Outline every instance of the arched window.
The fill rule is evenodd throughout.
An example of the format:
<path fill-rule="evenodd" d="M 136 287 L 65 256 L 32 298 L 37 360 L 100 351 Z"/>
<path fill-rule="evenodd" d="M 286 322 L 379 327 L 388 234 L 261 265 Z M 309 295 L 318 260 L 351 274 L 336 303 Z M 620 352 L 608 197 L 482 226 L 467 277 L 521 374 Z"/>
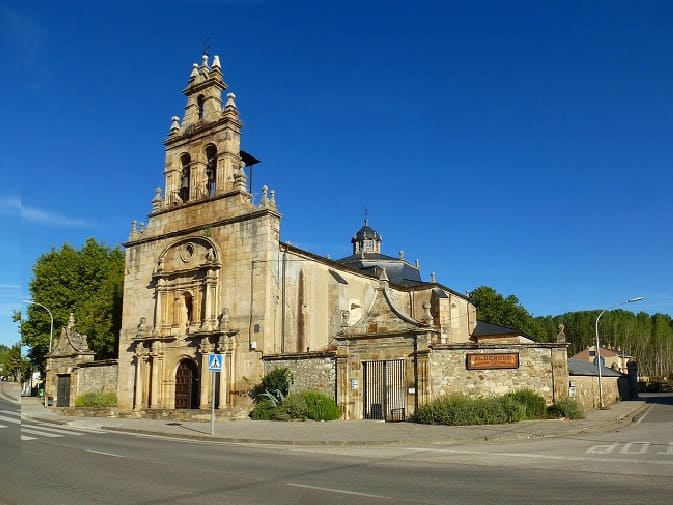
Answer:
<path fill-rule="evenodd" d="M 207 161 L 206 172 L 208 180 L 207 183 L 207 190 L 210 197 L 214 196 L 215 192 L 217 172 L 217 148 L 213 145 L 209 145 L 206 149 L 206 157 Z"/>
<path fill-rule="evenodd" d="M 198 113 L 198 117 L 199 119 L 203 119 L 205 117 L 204 110 L 205 97 L 203 95 L 199 95 L 197 98 Z"/>
<path fill-rule="evenodd" d="M 182 169 L 179 194 L 183 202 L 189 201 L 190 191 L 190 167 L 191 159 L 189 154 L 184 154 L 181 158 L 181 163 Z"/>

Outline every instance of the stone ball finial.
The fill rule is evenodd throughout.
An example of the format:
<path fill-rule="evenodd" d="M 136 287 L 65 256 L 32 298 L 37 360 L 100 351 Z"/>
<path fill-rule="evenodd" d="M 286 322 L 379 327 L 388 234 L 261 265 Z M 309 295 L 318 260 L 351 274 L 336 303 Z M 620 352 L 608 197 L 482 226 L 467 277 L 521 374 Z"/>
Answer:
<path fill-rule="evenodd" d="M 75 313 L 71 312 L 69 318 L 68 325 L 66 326 L 70 329 L 74 328 L 75 323 L 74 314 Z"/>
<path fill-rule="evenodd" d="M 219 60 L 219 55 L 214 55 L 212 65 L 213 68 L 221 68 L 220 59 Z"/>
<path fill-rule="evenodd" d="M 190 75 L 190 79 L 196 78 L 199 74 L 199 67 L 197 63 L 194 63 L 192 67 L 192 70 Z"/>
<path fill-rule="evenodd" d="M 235 108 L 237 107 L 235 101 L 236 95 L 232 92 L 231 92 L 227 94 L 227 100 L 225 106 L 226 107 L 230 107 Z"/>
<path fill-rule="evenodd" d="M 181 119 L 177 116 L 172 116 L 171 119 L 171 124 L 170 128 L 171 132 L 176 131 L 180 129 L 180 122 L 178 121 Z"/>

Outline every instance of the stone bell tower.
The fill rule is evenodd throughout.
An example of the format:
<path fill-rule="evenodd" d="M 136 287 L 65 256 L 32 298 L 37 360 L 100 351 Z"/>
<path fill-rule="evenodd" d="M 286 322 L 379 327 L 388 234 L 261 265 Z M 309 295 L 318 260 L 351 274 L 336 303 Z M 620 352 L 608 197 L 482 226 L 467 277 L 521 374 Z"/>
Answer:
<path fill-rule="evenodd" d="M 187 87 L 183 91 L 187 98 L 182 124 L 178 116 L 173 116 L 168 139 L 163 143 L 166 147 L 164 205 L 175 206 L 219 195 L 237 189 L 247 189 L 240 149 L 240 131 L 242 126 L 233 93 L 227 93 L 226 104 L 222 105 L 222 92 L 228 88 L 223 79 L 219 57 L 215 56 L 209 65 L 209 56 L 204 54 L 200 65 L 194 62 Z"/>

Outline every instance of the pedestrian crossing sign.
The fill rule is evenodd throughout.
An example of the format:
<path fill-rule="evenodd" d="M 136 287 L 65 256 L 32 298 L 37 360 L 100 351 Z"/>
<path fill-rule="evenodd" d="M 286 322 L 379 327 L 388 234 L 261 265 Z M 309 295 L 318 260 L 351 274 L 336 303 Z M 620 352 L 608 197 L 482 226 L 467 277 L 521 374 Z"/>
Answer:
<path fill-rule="evenodd" d="M 221 354 L 210 353 L 208 356 L 208 370 L 211 372 L 221 372 L 223 367 L 223 355 Z"/>

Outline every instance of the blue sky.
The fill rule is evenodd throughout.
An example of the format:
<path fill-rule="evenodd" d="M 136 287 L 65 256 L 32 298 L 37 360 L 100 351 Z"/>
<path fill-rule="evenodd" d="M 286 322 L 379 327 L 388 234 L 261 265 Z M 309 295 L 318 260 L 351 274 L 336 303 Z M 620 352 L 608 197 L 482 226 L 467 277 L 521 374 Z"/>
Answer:
<path fill-rule="evenodd" d="M 426 281 L 434 271 L 439 282 L 462 293 L 485 284 L 506 295 L 513 292 L 534 316 L 608 307 L 629 297 L 647 297 L 631 309 L 673 314 L 673 141 L 673 2 L 244 2 L 54 2 L 0 2 L 3 81 L 3 163 L 0 202 L 5 251 L 0 282 L 0 344 L 19 340 L 11 313 L 27 295 L 32 266 L 39 256 L 68 242 L 79 248 L 88 236 L 115 246 L 128 238 L 131 220 L 145 221 L 156 186 L 163 186 L 163 145 L 173 114 L 182 116 L 185 100 L 181 92 L 208 36 L 243 118 L 242 147 L 263 161 L 254 171 L 255 194 L 264 183 L 274 190 L 282 217 L 281 238 L 309 251 L 334 258 L 350 255 L 350 238 L 361 225 L 367 207 L 370 225 L 382 234 L 384 253 L 419 260 Z"/>

